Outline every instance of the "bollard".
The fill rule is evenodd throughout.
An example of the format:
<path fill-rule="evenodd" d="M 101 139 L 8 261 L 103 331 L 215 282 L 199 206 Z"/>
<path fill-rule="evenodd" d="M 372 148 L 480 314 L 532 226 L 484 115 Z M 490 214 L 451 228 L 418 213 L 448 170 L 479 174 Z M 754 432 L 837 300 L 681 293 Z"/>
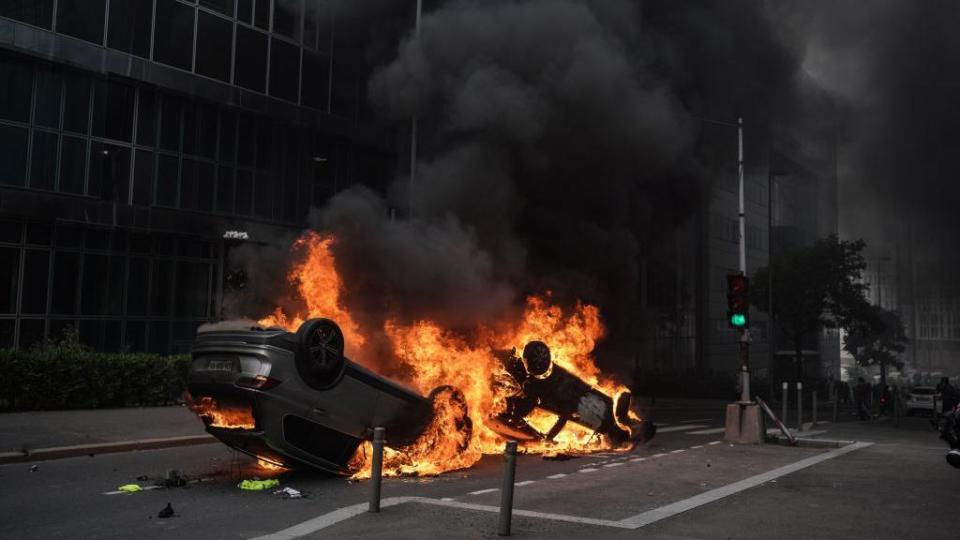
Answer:
<path fill-rule="evenodd" d="M 802 383 L 798 381 L 797 386 L 797 416 L 798 424 L 797 429 L 798 433 L 803 431 L 802 402 Z"/>
<path fill-rule="evenodd" d="M 811 428 L 817 425 L 817 392 L 815 389 L 812 393 L 812 417 Z"/>
<path fill-rule="evenodd" d="M 510 536 L 512 513 L 512 506 L 515 477 L 517 446 L 517 441 L 507 441 L 504 454 L 505 458 L 499 518 L 498 525 L 498 536 Z"/>
<path fill-rule="evenodd" d="M 368 511 L 372 513 L 380 512 L 382 472 L 383 453 L 385 442 L 385 428 L 377 426 L 374 430 L 372 457 L 371 480 L 371 492 Z"/>
<path fill-rule="evenodd" d="M 781 418 L 785 425 L 788 423 L 788 416 L 787 418 L 788 410 L 788 383 L 783 381 L 782 386 L 782 411 Z"/>

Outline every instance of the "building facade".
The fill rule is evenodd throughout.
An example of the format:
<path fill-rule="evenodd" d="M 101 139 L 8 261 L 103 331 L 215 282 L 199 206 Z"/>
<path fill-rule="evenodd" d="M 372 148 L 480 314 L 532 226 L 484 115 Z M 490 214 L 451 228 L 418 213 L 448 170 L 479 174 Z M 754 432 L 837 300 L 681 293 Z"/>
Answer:
<path fill-rule="evenodd" d="M 368 69 L 356 48 L 342 45 L 340 35 L 350 36 L 349 27 L 339 28 L 331 11 L 296 0 L 11 0 L 0 3 L 0 212 L 0 347 L 28 347 L 44 339 L 56 339 L 67 325 L 76 326 L 83 342 L 100 350 L 172 352 L 185 349 L 200 323 L 220 318 L 224 271 L 229 271 L 231 245 L 241 240 L 269 243 L 304 228 L 308 210 L 353 182 L 383 187 L 393 173 L 396 137 L 370 120 L 364 90 Z"/>

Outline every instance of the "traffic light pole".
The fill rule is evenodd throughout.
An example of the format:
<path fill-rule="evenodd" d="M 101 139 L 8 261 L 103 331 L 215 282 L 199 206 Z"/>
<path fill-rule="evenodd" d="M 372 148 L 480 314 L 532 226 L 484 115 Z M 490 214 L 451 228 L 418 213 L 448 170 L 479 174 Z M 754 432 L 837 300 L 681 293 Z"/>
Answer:
<path fill-rule="evenodd" d="M 746 265 L 745 220 L 744 179 L 743 131 L 742 117 L 738 117 L 737 123 L 738 139 L 738 207 L 739 229 L 739 268 L 741 275 L 747 276 Z M 750 335 L 748 326 L 739 330 L 739 339 L 741 363 L 741 390 L 740 403 L 750 403 L 749 356 Z"/>

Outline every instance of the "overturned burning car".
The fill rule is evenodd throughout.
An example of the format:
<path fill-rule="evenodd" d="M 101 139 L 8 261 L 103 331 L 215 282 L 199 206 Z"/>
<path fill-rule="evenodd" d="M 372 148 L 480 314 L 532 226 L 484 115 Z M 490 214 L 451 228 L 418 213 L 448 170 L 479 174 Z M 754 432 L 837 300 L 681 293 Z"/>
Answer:
<path fill-rule="evenodd" d="M 290 468 L 304 465 L 343 475 L 353 474 L 362 466 L 360 446 L 372 437 L 374 427 L 385 427 L 389 446 L 400 451 L 425 436 L 427 428 L 439 421 L 445 424 L 428 431 L 447 437 L 455 431 L 464 451 L 469 444 L 473 429 L 462 392 L 450 386 L 438 386 L 427 397 L 376 374 L 345 357 L 343 333 L 334 321 L 320 318 L 306 320 L 295 333 L 257 327 L 201 332 L 193 345 L 193 362 L 186 381 L 192 408 L 204 422 L 207 431 L 232 448 L 272 464 Z M 497 353 L 504 369 L 516 386 L 503 411 L 483 422 L 502 437 L 524 441 L 553 439 L 569 421 L 586 427 L 620 447 L 653 437 L 651 423 L 629 424 L 630 393 L 617 395 L 616 402 L 551 361 L 548 346 L 536 341 L 528 344 L 520 357 L 511 352 Z M 552 412 L 559 419 L 551 429 L 541 433 L 523 419 L 536 408 Z M 439 400 L 443 400 L 446 414 L 435 414 Z"/>

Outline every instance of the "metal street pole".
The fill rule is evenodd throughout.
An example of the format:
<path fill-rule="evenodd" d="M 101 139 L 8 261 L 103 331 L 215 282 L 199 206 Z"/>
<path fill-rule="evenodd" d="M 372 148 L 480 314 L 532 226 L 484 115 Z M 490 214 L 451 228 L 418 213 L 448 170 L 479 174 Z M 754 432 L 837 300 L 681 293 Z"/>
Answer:
<path fill-rule="evenodd" d="M 738 144 L 738 207 L 739 229 L 739 268 L 741 275 L 746 276 L 745 210 L 744 189 L 743 125 L 742 117 L 738 117 L 737 122 Z M 741 376 L 742 376 L 740 401 L 744 403 L 750 402 L 749 355 L 750 332 L 748 328 L 740 329 Z"/>

